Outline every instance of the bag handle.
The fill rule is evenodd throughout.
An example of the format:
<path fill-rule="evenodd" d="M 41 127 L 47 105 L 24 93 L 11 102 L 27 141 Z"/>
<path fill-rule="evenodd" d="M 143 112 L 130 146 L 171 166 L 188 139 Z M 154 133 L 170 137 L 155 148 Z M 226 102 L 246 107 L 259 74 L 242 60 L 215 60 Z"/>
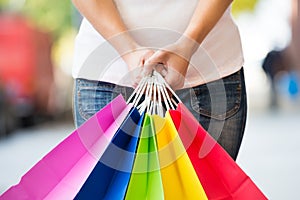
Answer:
<path fill-rule="evenodd" d="M 156 114 L 162 116 L 164 115 L 164 107 L 162 103 L 163 102 L 166 108 L 166 110 L 175 109 L 181 101 L 180 99 L 170 86 L 167 83 L 163 77 L 158 72 L 154 71 L 151 74 L 144 77 L 142 79 L 129 98 L 128 97 L 127 104 L 128 104 L 132 101 L 133 106 L 137 108 L 140 113 L 145 112 L 152 114 Z M 144 101 L 140 103 L 140 99 L 144 96 Z"/>

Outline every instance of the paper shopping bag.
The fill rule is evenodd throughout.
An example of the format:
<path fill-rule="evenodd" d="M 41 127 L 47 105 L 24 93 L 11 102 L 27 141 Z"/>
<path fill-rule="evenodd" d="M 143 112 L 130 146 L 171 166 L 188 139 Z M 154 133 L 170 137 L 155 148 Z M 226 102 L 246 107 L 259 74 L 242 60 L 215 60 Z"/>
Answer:
<path fill-rule="evenodd" d="M 156 132 L 157 141 L 159 154 L 159 158 L 165 199 L 194 199 L 201 200 L 207 199 L 206 195 L 199 180 L 191 162 L 186 152 L 175 127 L 171 118 L 168 111 L 166 113 L 166 117 L 162 118 L 157 115 L 153 116 Z"/>
<path fill-rule="evenodd" d="M 136 155 L 132 172 L 127 190 L 125 199 L 127 200 L 148 199 L 163 200 L 164 196 L 161 176 L 160 171 L 159 161 L 156 142 L 154 125 L 151 117 L 146 113 L 143 124 Z"/>
<path fill-rule="evenodd" d="M 172 110 L 171 109 L 170 114 L 187 151 L 189 157 L 201 183 L 207 195 L 208 199 L 215 200 L 225 199 L 258 200 L 262 200 L 267 199 L 253 182 L 242 170 L 223 148 L 207 133 L 184 105 L 181 102 L 178 106 L 176 111 Z"/>
<path fill-rule="evenodd" d="M 122 96 L 120 95 L 96 114 L 78 129 L 71 134 L 59 144 L 35 165 L 23 176 L 18 184 L 10 188 L 4 193 L 0 197 L 1 200 L 36 199 L 73 199 L 97 162 L 102 150 L 101 148 L 106 148 L 108 141 L 116 131 L 121 123 L 125 118 L 128 113 L 131 106 L 128 106 Z M 95 149 L 94 144 L 98 143 L 102 144 Z"/>
<path fill-rule="evenodd" d="M 112 141 L 109 145 L 100 159 L 84 184 L 76 195 L 75 199 L 87 199 L 91 200 L 96 199 L 123 199 L 125 195 L 129 180 L 133 165 L 134 158 L 141 126 L 144 117 L 140 115 L 136 108 L 133 108 L 128 117 L 124 121 L 115 135 Z"/>

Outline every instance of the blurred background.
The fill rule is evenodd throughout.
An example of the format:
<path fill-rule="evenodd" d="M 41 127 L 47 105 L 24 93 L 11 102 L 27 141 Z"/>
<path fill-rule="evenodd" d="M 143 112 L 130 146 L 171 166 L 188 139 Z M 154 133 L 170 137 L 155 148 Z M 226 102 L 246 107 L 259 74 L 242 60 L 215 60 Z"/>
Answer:
<path fill-rule="evenodd" d="M 71 76 L 73 49 L 73 43 L 81 20 L 81 16 L 72 5 L 71 1 L 11 0 L 0 0 L 0 194 L 20 180 L 21 176 L 74 129 L 72 118 L 72 94 L 73 80 Z M 300 0 L 235 0 L 233 4 L 233 16 L 240 29 L 245 58 L 245 71 L 249 105 L 248 121 L 244 138 L 237 162 L 270 199 L 296 199 L 300 196 L 297 190 L 300 184 L 300 145 L 300 132 L 298 128 L 300 120 L 300 31 Z"/>

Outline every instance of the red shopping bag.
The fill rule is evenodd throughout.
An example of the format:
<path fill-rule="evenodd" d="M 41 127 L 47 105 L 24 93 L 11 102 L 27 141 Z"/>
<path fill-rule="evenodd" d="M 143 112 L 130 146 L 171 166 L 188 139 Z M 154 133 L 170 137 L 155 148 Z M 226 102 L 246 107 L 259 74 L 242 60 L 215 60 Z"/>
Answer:
<path fill-rule="evenodd" d="M 176 110 L 170 110 L 170 114 L 177 129 L 200 181 L 207 195 L 208 199 L 213 200 L 229 199 L 254 200 L 262 200 L 267 199 L 264 195 L 254 183 L 237 164 L 221 146 L 205 131 L 199 123 L 189 111 L 181 102 L 179 104 Z"/>

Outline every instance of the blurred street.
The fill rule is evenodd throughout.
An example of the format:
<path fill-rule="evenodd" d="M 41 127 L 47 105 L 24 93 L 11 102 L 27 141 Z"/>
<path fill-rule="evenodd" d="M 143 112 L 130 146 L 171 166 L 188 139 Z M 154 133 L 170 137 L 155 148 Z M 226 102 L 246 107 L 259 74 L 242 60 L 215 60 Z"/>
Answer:
<path fill-rule="evenodd" d="M 299 155 L 300 151 L 300 147 L 298 143 L 300 141 L 299 126 L 300 117 L 299 113 L 290 113 L 269 111 L 265 113 L 260 113 L 250 112 L 248 120 L 245 134 L 237 162 L 240 166 L 265 194 L 270 199 L 299 199 L 298 189 L 300 182 L 300 175 L 299 171 L 300 165 Z"/>
<path fill-rule="evenodd" d="M 53 122 L 30 128 L 25 129 L 21 129 L 11 134 L 8 138 L 0 140 L 0 193 L 3 193 L 10 186 L 17 183 L 23 174 L 26 172 L 47 153 L 52 149 L 62 140 L 74 129 L 71 121 L 65 121 L 63 122 Z"/>

